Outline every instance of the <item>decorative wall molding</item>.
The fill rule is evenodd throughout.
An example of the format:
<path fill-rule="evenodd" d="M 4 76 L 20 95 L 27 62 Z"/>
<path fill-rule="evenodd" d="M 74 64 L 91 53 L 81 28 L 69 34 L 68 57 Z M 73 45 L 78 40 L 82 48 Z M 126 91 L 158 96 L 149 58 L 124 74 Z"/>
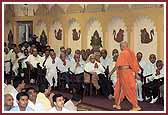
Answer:
<path fill-rule="evenodd" d="M 75 48 L 81 49 L 81 39 L 82 33 L 81 31 L 79 40 L 73 40 L 73 31 L 75 28 L 78 33 L 81 29 L 81 26 L 79 22 L 74 18 L 72 18 L 71 20 L 70 18 L 68 25 L 69 23 L 68 36 L 68 47 L 71 47 L 72 51 L 75 51 L 77 49 Z M 73 47 L 72 45 L 73 43 Z"/>
<path fill-rule="evenodd" d="M 125 23 L 123 18 L 122 17 L 114 16 L 111 18 L 111 22 L 110 22 L 108 27 L 109 39 L 108 37 L 109 41 L 109 45 L 108 43 L 109 48 L 111 51 L 115 48 L 119 50 L 120 52 L 119 42 L 118 42 L 114 39 L 114 29 L 116 32 L 116 36 L 115 37 L 117 37 L 117 33 L 121 32 L 120 31 L 121 28 L 123 32 L 124 30 L 123 35 L 123 41 L 128 41 L 127 28 L 126 23 Z"/>
<path fill-rule="evenodd" d="M 157 34 L 156 27 L 153 21 L 150 17 L 146 16 L 141 16 L 137 17 L 137 18 L 134 24 L 134 48 L 135 52 L 139 52 L 139 51 L 143 52 L 144 55 L 145 53 L 144 58 L 144 59 L 148 60 L 149 55 L 152 53 L 157 54 Z M 149 34 L 150 34 L 150 32 L 153 28 L 154 34 L 153 39 L 150 43 L 146 44 L 143 43 L 142 45 L 141 40 L 141 30 L 144 29 L 144 27 Z"/>
<path fill-rule="evenodd" d="M 57 21 L 53 21 L 51 28 L 50 26 L 49 35 L 50 39 L 49 43 L 51 46 L 51 48 L 52 46 L 57 54 L 59 53 L 59 49 L 62 45 L 63 46 L 64 32 L 63 26 L 62 26 L 61 22 L 56 20 Z M 57 40 L 55 37 L 55 33 L 54 33 L 56 29 L 57 32 L 60 28 L 62 31 L 62 39 L 61 40 Z"/>
<path fill-rule="evenodd" d="M 40 41 L 40 36 L 43 30 L 45 31 L 47 38 L 48 36 L 47 25 L 43 20 L 39 19 L 35 24 L 35 29 L 34 33 L 35 31 L 34 35 L 35 33 L 38 37 L 37 41 Z"/>
<path fill-rule="evenodd" d="M 99 34 L 99 38 L 100 36 L 103 44 L 103 37 L 102 26 L 98 19 L 95 17 L 91 17 L 88 22 L 86 27 L 87 35 L 87 48 L 92 48 L 90 44 L 92 42 L 90 41 L 95 31 L 96 31 L 96 29 Z"/>

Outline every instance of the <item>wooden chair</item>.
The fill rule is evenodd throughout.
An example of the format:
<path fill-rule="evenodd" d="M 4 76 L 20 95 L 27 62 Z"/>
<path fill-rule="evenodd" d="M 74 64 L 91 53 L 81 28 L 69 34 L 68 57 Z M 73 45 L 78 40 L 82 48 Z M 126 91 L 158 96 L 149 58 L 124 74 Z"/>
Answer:
<path fill-rule="evenodd" d="M 85 84 L 83 96 L 87 95 L 92 96 L 93 83 L 92 82 L 92 74 L 91 74 L 88 72 L 84 71 L 84 84 Z M 89 82 L 88 80 L 89 78 Z"/>

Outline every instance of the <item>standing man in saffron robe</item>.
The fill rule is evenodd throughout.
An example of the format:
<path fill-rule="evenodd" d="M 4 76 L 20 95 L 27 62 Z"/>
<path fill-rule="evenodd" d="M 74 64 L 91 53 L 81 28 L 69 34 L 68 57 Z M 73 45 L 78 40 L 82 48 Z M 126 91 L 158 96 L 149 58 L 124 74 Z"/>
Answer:
<path fill-rule="evenodd" d="M 117 109 L 121 109 L 120 103 L 123 101 L 124 97 L 126 97 L 128 101 L 132 104 L 133 107 L 132 107 L 131 111 L 138 111 L 142 109 L 138 106 L 138 103 L 136 93 L 136 80 L 134 76 L 134 73 L 136 77 L 137 72 L 138 74 L 139 68 L 138 63 L 136 59 L 136 57 L 133 51 L 131 51 L 128 47 L 128 43 L 126 41 L 122 41 L 120 45 L 121 52 L 117 60 L 116 65 L 112 71 L 111 71 L 109 75 L 111 75 L 116 69 L 117 71 L 117 82 L 114 90 L 114 94 L 115 104 L 114 103 L 113 108 Z"/>

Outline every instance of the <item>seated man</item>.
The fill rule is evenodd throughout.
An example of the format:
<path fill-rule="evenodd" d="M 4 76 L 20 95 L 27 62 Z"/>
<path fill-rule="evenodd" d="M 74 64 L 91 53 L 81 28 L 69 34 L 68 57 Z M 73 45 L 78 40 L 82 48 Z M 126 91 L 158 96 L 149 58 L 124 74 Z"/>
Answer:
<path fill-rule="evenodd" d="M 36 101 L 37 97 L 37 92 L 35 88 L 31 87 L 26 89 L 26 93 L 29 95 L 28 106 L 30 107 L 35 111 L 44 111 L 45 110 L 42 104 L 41 103 Z"/>
<path fill-rule="evenodd" d="M 72 63 L 70 69 L 74 74 L 75 79 L 74 80 L 76 81 L 71 81 L 75 83 L 74 84 L 78 85 L 74 88 L 77 89 L 77 88 L 80 89 L 82 87 L 84 79 L 84 66 L 86 66 L 82 63 L 81 63 L 80 59 L 80 55 L 79 54 L 75 54 L 74 57 L 75 62 Z"/>
<path fill-rule="evenodd" d="M 14 107 L 13 105 L 14 101 L 13 103 L 14 100 L 12 96 L 13 95 L 7 94 L 5 94 L 4 97 L 4 111 L 8 111 L 12 109 Z"/>
<path fill-rule="evenodd" d="M 149 94 L 150 92 L 151 95 L 150 96 L 152 97 L 152 101 L 149 103 L 155 103 L 156 102 L 158 98 L 159 90 L 160 86 L 163 85 L 164 81 L 164 71 L 163 62 L 161 60 L 157 60 L 156 65 L 157 68 L 155 74 L 152 76 L 148 78 L 150 82 L 144 86 L 147 90 Z"/>
<path fill-rule="evenodd" d="M 18 106 L 13 107 L 10 111 L 33 111 L 33 109 L 28 106 L 28 101 L 29 97 L 27 93 L 23 92 L 19 92 L 21 93 L 18 93 L 16 97 L 17 99 Z"/>
<path fill-rule="evenodd" d="M 110 57 L 107 55 L 107 50 L 106 49 L 102 49 L 101 52 L 100 62 L 107 72 L 107 76 L 108 75 L 110 63 L 111 61 Z"/>
<path fill-rule="evenodd" d="M 51 88 L 48 82 L 47 82 L 43 84 L 40 84 L 39 87 L 39 93 L 37 95 L 37 100 L 36 98 L 37 103 L 41 103 L 44 108 L 44 111 L 47 111 L 51 108 L 52 104 L 52 100 L 49 98 L 48 98 L 50 94 Z"/>
<path fill-rule="evenodd" d="M 84 69 L 86 72 L 84 74 L 84 83 L 90 83 L 90 75 L 92 75 L 92 79 L 91 83 L 93 83 L 93 84 L 97 90 L 98 89 L 100 88 L 100 87 L 98 83 L 98 79 L 99 79 L 97 74 L 94 70 L 95 66 L 94 68 L 95 58 L 94 54 L 91 54 L 89 58 L 90 61 L 85 65 Z M 93 67 L 91 67 L 92 64 Z"/>
<path fill-rule="evenodd" d="M 32 74 L 30 79 L 36 80 L 37 78 L 36 79 L 37 71 L 37 64 L 39 63 L 42 68 L 42 63 L 43 61 L 42 56 L 41 58 L 38 54 L 38 52 L 36 48 L 33 48 L 32 51 L 32 55 L 29 55 L 27 58 L 27 62 L 30 67 L 31 73 Z"/>
<path fill-rule="evenodd" d="M 72 98 L 73 99 L 68 100 L 64 105 L 65 108 L 70 111 L 77 111 L 77 107 L 81 102 L 81 96 L 77 94 L 74 94 Z"/>
<path fill-rule="evenodd" d="M 145 100 L 148 100 L 150 96 L 150 93 L 148 92 L 146 86 L 147 88 L 146 84 L 150 82 L 148 78 L 149 78 L 155 74 L 156 68 L 156 55 L 155 54 L 151 54 L 149 57 L 149 62 L 146 63 L 144 67 L 143 75 L 144 79 L 143 82 L 144 82 L 142 86 L 143 96 L 144 94 Z"/>
<path fill-rule="evenodd" d="M 58 69 L 60 70 L 61 76 L 65 81 L 66 87 L 67 88 L 71 87 L 70 86 L 70 78 L 69 80 L 70 76 L 69 71 L 71 63 L 70 65 L 70 62 L 66 59 L 66 55 L 63 51 L 60 55 L 60 61 L 58 63 Z"/>
<path fill-rule="evenodd" d="M 96 55 L 92 54 L 90 56 L 90 62 L 88 62 L 85 66 L 84 71 L 85 69 L 86 73 L 90 73 L 92 76 L 92 81 L 91 81 L 96 88 L 97 89 L 101 88 L 100 90 L 103 95 L 107 96 L 109 95 L 108 90 L 108 85 L 107 87 L 108 81 L 107 76 L 106 78 L 104 71 L 105 73 L 105 70 L 102 65 L 98 62 L 96 61 L 95 56 Z M 90 82 L 90 78 L 91 77 L 86 77 L 84 78 L 84 82 Z M 98 85 L 98 81 L 99 79 L 99 83 Z M 88 78 L 89 78 L 89 81 L 88 80 Z M 100 87 L 99 85 L 100 83 Z"/>
<path fill-rule="evenodd" d="M 22 91 L 25 87 L 25 83 L 23 78 L 21 77 L 16 77 L 13 81 L 13 86 L 10 84 L 7 85 L 4 90 L 4 94 L 11 94 L 13 96 L 14 102 L 14 106 L 17 106 L 17 101 L 16 96 L 19 92 L 23 92 Z"/>
<path fill-rule="evenodd" d="M 53 97 L 54 107 L 49 110 L 49 112 L 55 112 L 60 111 L 67 112 L 70 110 L 65 109 L 64 106 L 64 102 L 65 100 L 62 94 L 55 94 Z"/>

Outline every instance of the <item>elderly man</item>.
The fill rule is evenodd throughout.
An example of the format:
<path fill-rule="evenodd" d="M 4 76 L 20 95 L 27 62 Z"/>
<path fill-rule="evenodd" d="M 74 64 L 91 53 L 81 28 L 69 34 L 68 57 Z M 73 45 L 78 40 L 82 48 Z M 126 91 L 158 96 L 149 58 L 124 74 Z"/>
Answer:
<path fill-rule="evenodd" d="M 22 91 L 25 87 L 25 83 L 23 78 L 21 77 L 16 77 L 13 81 L 13 86 L 10 84 L 7 85 L 4 90 L 4 94 L 11 94 L 13 96 L 14 100 L 14 106 L 18 106 L 17 105 L 16 95 L 20 92 L 22 92 Z"/>
<path fill-rule="evenodd" d="M 74 62 L 71 63 L 71 67 L 70 68 L 71 72 L 75 73 L 73 75 L 72 73 L 71 80 L 72 84 L 71 85 L 73 86 L 70 86 L 74 89 L 76 90 L 74 91 L 80 91 L 81 89 L 81 92 L 83 88 L 84 74 L 84 69 L 85 63 L 82 63 L 81 59 L 80 61 L 80 54 L 74 54 Z"/>
<path fill-rule="evenodd" d="M 69 62 L 66 58 L 66 55 L 63 51 L 60 55 L 60 61 L 58 63 L 58 69 L 60 70 L 61 76 L 65 81 L 66 85 L 66 88 L 70 88 L 70 76 L 69 72 L 71 64 L 70 61 Z"/>
<path fill-rule="evenodd" d="M 37 64 L 39 63 L 42 68 L 42 63 L 43 61 L 42 56 L 41 58 L 38 54 L 38 52 L 36 48 L 33 48 L 32 51 L 33 54 L 28 56 L 26 61 L 30 67 L 31 73 L 32 74 L 30 79 L 36 80 L 37 78 L 36 74 L 37 76 Z"/>
<path fill-rule="evenodd" d="M 85 66 L 84 70 L 92 75 L 92 79 L 93 81 L 92 80 L 93 85 L 97 88 L 95 89 L 99 89 L 100 87 L 100 91 L 102 95 L 107 96 L 109 95 L 108 86 L 108 81 L 107 76 L 106 78 L 104 71 L 105 73 L 105 70 L 102 65 L 98 62 L 96 60 L 95 54 L 91 54 L 90 57 L 90 62 L 88 62 Z M 88 80 L 86 79 L 83 81 L 85 82 Z M 98 81 L 99 84 L 97 84 L 97 79 Z"/>
<path fill-rule="evenodd" d="M 114 92 L 115 105 L 113 105 L 113 108 L 120 109 L 121 109 L 120 104 L 123 100 L 125 96 L 132 105 L 133 106 L 131 110 L 132 111 L 138 111 L 142 109 L 138 106 L 138 105 L 136 93 L 136 83 L 135 79 L 133 75 L 135 72 L 135 76 L 137 74 L 139 70 L 139 66 L 135 56 L 134 52 L 129 49 L 128 46 L 128 44 L 125 40 L 123 43 L 122 41 L 120 45 L 121 51 L 121 52 L 117 60 L 115 69 L 114 70 L 117 69 L 117 77 L 118 77 Z M 115 71 L 111 71 L 110 74 L 114 72 Z"/>
<path fill-rule="evenodd" d="M 103 66 L 105 69 L 109 69 L 110 63 L 111 61 L 109 56 L 108 58 L 107 51 L 106 49 L 102 49 L 101 52 L 100 62 Z"/>
<path fill-rule="evenodd" d="M 86 83 L 90 83 L 90 79 L 88 78 L 90 78 L 89 74 L 93 75 L 92 76 L 92 81 L 91 81 L 96 88 L 97 89 L 101 88 L 100 87 L 98 83 L 98 75 L 96 74 L 98 74 L 105 71 L 104 69 L 100 64 L 100 62 L 99 65 L 100 65 L 98 68 L 98 65 L 95 60 L 95 55 L 93 54 L 91 54 L 89 58 L 90 61 L 85 65 L 84 70 L 86 71 L 84 75 L 84 82 Z"/>
<path fill-rule="evenodd" d="M 14 107 L 13 104 L 14 104 L 14 100 L 11 94 L 5 94 L 4 97 L 4 111 L 8 111 Z"/>

